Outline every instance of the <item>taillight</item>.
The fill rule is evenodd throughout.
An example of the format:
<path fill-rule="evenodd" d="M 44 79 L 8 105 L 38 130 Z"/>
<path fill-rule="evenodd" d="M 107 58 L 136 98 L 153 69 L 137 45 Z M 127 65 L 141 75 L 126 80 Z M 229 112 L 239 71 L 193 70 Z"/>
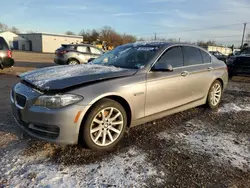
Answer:
<path fill-rule="evenodd" d="M 12 58 L 12 51 L 10 50 L 8 50 L 7 53 L 8 58 Z"/>
<path fill-rule="evenodd" d="M 59 51 L 59 54 L 64 54 L 70 51 L 66 50 L 63 50 L 65 51 Z"/>

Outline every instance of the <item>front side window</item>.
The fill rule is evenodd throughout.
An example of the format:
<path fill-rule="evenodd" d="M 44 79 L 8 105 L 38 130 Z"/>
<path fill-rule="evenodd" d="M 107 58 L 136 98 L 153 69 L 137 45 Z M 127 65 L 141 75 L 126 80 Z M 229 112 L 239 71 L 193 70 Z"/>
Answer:
<path fill-rule="evenodd" d="M 199 49 L 194 47 L 188 46 L 184 46 L 182 47 L 184 58 L 184 65 L 186 66 L 195 65 L 202 64 L 203 62 L 203 60 Z"/>
<path fill-rule="evenodd" d="M 152 46 L 120 46 L 108 52 L 93 60 L 91 63 L 96 64 L 119 67 L 123 68 L 138 69 L 145 66 L 146 63 L 156 54 L 159 49 L 160 48 L 156 46 L 150 47 Z"/>
<path fill-rule="evenodd" d="M 163 63 L 171 65 L 173 68 L 182 67 L 184 65 L 183 56 L 182 52 L 180 47 L 174 47 L 170 49 L 165 52 L 160 58 L 157 63 Z"/>

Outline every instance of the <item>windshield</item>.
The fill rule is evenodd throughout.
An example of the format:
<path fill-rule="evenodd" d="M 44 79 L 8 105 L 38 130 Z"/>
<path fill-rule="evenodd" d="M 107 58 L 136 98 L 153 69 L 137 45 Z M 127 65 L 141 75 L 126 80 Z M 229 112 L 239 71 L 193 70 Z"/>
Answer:
<path fill-rule="evenodd" d="M 247 48 L 243 50 L 240 54 L 245 55 L 250 55 L 250 48 Z"/>
<path fill-rule="evenodd" d="M 104 54 L 98 58 L 93 60 L 91 63 L 96 64 L 119 67 L 124 68 L 139 69 L 145 65 L 156 53 L 158 51 L 159 47 L 155 47 L 145 46 L 142 47 L 138 46 L 137 47 L 131 46 L 122 46 L 115 48 L 115 49 Z"/>

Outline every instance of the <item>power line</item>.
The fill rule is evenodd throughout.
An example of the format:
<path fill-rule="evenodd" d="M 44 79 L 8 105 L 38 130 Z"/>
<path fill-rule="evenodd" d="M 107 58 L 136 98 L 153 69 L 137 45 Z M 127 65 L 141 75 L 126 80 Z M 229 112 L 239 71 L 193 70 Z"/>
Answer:
<path fill-rule="evenodd" d="M 239 37 L 243 35 L 240 34 L 236 34 L 238 35 L 234 35 L 222 36 L 201 36 L 205 39 L 209 39 L 220 38 L 226 38 L 235 37 Z M 192 37 L 192 38 L 187 37 L 189 39 L 197 39 L 197 37 L 195 38 Z M 185 37 L 181 37 L 184 38 L 185 38 Z"/>
<path fill-rule="evenodd" d="M 189 29 L 182 30 L 180 31 L 176 31 L 166 32 L 168 31 L 164 32 L 159 32 L 156 34 L 167 34 L 176 33 L 189 32 L 198 31 L 205 30 L 216 29 L 221 28 L 234 26 L 243 24 L 241 23 L 237 23 L 228 25 L 215 26 L 203 28 Z M 144 33 L 146 34 L 136 35 L 137 36 L 149 36 L 153 34 L 151 33 L 146 33 L 148 34 Z M 249 22 L 246 22 L 247 25 Z"/>

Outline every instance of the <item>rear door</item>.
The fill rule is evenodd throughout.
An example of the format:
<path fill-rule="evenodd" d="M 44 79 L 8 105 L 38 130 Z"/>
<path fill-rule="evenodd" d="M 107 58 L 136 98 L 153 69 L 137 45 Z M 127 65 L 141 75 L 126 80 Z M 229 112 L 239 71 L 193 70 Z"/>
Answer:
<path fill-rule="evenodd" d="M 188 95 L 186 100 L 190 102 L 199 100 L 203 98 L 207 95 L 209 88 L 213 80 L 213 68 L 211 60 L 211 56 L 208 53 L 201 49 L 191 46 L 182 46 L 182 48 L 184 59 L 184 65 L 188 74 L 189 93 L 189 97 Z"/>
<path fill-rule="evenodd" d="M 91 58 L 91 54 L 89 46 L 77 46 L 77 53 L 78 59 L 80 62 L 81 63 L 87 63 L 90 58 Z"/>

